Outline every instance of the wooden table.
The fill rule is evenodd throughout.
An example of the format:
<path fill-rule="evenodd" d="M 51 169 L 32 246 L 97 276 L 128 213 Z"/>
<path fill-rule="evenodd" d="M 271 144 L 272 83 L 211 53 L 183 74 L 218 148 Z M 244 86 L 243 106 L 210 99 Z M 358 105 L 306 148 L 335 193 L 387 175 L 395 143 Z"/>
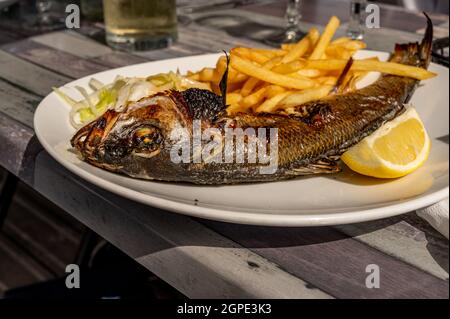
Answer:
<path fill-rule="evenodd" d="M 195 298 L 448 298 L 448 241 L 413 212 L 384 220 L 333 227 L 301 228 L 284 228 L 244 226 L 196 219 L 137 204 L 103 190 L 82 180 L 59 165 L 44 151 L 34 135 L 32 118 L 34 110 L 42 98 L 51 91 L 51 87 L 62 85 L 76 78 L 111 68 L 147 61 L 218 51 L 237 45 L 262 45 L 248 39 L 235 37 L 206 25 L 194 23 L 180 27 L 180 42 L 167 49 L 136 54 L 116 52 L 87 36 L 101 36 L 100 28 L 90 26 L 74 31 L 61 31 L 12 41 L 4 40 L 0 50 L 0 165 L 29 185 L 187 296 Z M 372 49 L 390 50 L 394 41 L 418 40 L 419 35 L 401 30 L 384 29 L 368 32 L 367 41 Z M 260 13 L 247 10 L 224 10 L 221 15 L 241 16 L 251 22 L 280 27 L 284 24 L 280 17 L 267 15 L 267 9 L 259 8 Z M 379 265 L 381 273 L 381 287 L 377 289 L 366 289 L 366 267 L 371 264 Z M 309 23 L 322 23 L 323 19 L 318 19 Z M 436 17 L 441 23 L 444 17 Z"/>

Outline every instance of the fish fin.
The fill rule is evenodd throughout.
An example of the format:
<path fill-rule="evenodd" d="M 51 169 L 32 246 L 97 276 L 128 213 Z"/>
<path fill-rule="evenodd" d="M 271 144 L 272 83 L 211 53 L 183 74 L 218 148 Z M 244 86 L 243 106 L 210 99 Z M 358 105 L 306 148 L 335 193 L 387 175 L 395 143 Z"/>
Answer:
<path fill-rule="evenodd" d="M 352 66 L 354 61 L 352 57 L 351 56 L 347 63 L 339 77 L 332 91 L 332 94 L 336 94 L 344 92 L 344 91 L 346 87 L 349 82 L 349 77 L 348 79 L 349 72 Z"/>
<path fill-rule="evenodd" d="M 341 171 L 341 169 L 337 162 L 333 159 L 329 158 L 324 158 L 315 162 L 304 165 L 297 167 L 292 168 L 286 172 L 286 174 L 299 176 L 303 175 L 322 174 L 328 174 L 337 173 Z"/>
<path fill-rule="evenodd" d="M 398 63 L 420 67 L 427 69 L 431 61 L 432 55 L 433 31 L 433 24 L 431 20 L 428 15 L 424 11 L 424 14 L 427 20 L 427 25 L 424 37 L 420 44 L 418 42 L 412 43 L 400 44 L 396 44 L 395 49 L 390 61 Z"/>
<path fill-rule="evenodd" d="M 431 61 L 432 55 L 433 33 L 433 25 L 432 21 L 425 11 L 423 13 L 427 20 L 427 25 L 424 37 L 421 43 L 419 48 L 421 52 L 419 52 L 421 60 L 422 60 L 425 67 L 428 67 Z"/>
<path fill-rule="evenodd" d="M 219 84 L 219 89 L 220 89 L 223 101 L 223 103 L 226 107 L 226 97 L 228 80 L 228 76 L 230 59 L 226 51 L 224 51 L 224 52 L 226 59 L 226 68 Z"/>

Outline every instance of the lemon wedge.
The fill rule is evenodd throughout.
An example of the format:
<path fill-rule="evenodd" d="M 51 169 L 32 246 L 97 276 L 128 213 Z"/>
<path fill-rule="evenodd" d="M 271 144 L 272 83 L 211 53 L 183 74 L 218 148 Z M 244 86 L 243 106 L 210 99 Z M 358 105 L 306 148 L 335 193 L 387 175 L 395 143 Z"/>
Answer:
<path fill-rule="evenodd" d="M 344 153 L 341 158 L 348 167 L 357 172 L 364 175 L 380 178 L 396 178 L 404 176 L 412 172 L 421 166 L 428 158 L 431 147 L 431 141 L 421 120 L 416 110 L 411 107 L 402 114 L 393 120 L 386 123 L 371 135 L 367 137 Z"/>

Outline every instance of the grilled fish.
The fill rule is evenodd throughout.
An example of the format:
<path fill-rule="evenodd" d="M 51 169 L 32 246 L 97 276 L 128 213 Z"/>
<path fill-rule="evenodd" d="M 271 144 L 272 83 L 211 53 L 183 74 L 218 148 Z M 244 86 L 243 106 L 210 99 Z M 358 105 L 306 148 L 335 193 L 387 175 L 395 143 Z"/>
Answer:
<path fill-rule="evenodd" d="M 130 104 L 122 111 L 109 110 L 101 117 L 79 130 L 70 141 L 86 162 L 107 170 L 142 179 L 201 184 L 225 184 L 278 181 L 311 174 L 334 173 L 339 171 L 338 163 L 340 155 L 384 124 L 404 112 L 404 104 L 409 101 L 419 81 L 410 78 L 383 74 L 375 83 L 360 90 L 345 94 L 331 96 L 321 100 L 296 106 L 293 114 L 241 114 L 227 116 L 225 103 L 220 96 L 208 91 L 193 89 L 181 92 L 169 91 L 144 98 Z M 421 44 L 415 43 L 396 45 L 390 61 L 427 68 L 430 62 L 433 33 L 432 22 L 428 19 L 426 34 Z M 244 148 L 238 148 L 236 144 L 226 150 L 223 137 L 232 129 L 253 130 L 261 135 L 249 134 L 243 136 Z M 205 145 L 197 143 L 188 154 L 181 154 L 184 146 L 194 145 L 196 122 L 201 131 L 207 130 L 214 132 L 200 143 L 215 141 L 214 147 L 205 151 Z M 276 158 L 272 164 L 262 153 Z M 253 152 L 258 161 L 251 161 L 248 155 Z M 264 148 L 254 147 L 262 142 L 267 142 Z M 272 165 L 275 169 L 263 171 L 262 168 Z M 206 159 L 197 153 L 210 155 Z M 233 159 L 225 162 L 226 155 Z M 231 141 L 237 141 L 237 137 L 232 136 Z M 274 138 L 277 143 L 272 143 L 269 138 Z"/>

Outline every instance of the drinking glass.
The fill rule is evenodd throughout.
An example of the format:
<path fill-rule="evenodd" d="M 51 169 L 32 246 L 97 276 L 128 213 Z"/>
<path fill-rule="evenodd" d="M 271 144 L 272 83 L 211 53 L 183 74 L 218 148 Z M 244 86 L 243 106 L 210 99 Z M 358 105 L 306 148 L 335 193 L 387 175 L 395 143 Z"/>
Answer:
<path fill-rule="evenodd" d="M 347 35 L 355 40 L 362 40 L 364 37 L 365 10 L 367 4 L 367 0 L 351 0 L 350 5 L 350 19 L 349 21 Z"/>
<path fill-rule="evenodd" d="M 121 50 L 131 51 L 134 50 L 147 50 L 167 47 L 177 39 L 177 31 L 176 0 L 103 0 L 105 25 L 106 29 L 106 40 L 109 46 Z"/>
<path fill-rule="evenodd" d="M 265 42 L 270 45 L 277 46 L 284 43 L 293 43 L 298 41 L 306 35 L 306 33 L 302 31 L 299 26 L 299 23 L 302 17 L 301 12 L 302 0 L 289 0 L 286 9 L 285 17 L 287 21 L 287 25 L 285 29 L 282 33 L 272 36 L 266 39 Z"/>
<path fill-rule="evenodd" d="M 25 19 L 23 23 L 24 28 L 32 30 L 35 32 L 46 32 L 64 28 L 65 14 L 65 9 L 66 1 L 46 0 L 32 0 L 34 1 L 21 2 L 21 12 Z"/>

